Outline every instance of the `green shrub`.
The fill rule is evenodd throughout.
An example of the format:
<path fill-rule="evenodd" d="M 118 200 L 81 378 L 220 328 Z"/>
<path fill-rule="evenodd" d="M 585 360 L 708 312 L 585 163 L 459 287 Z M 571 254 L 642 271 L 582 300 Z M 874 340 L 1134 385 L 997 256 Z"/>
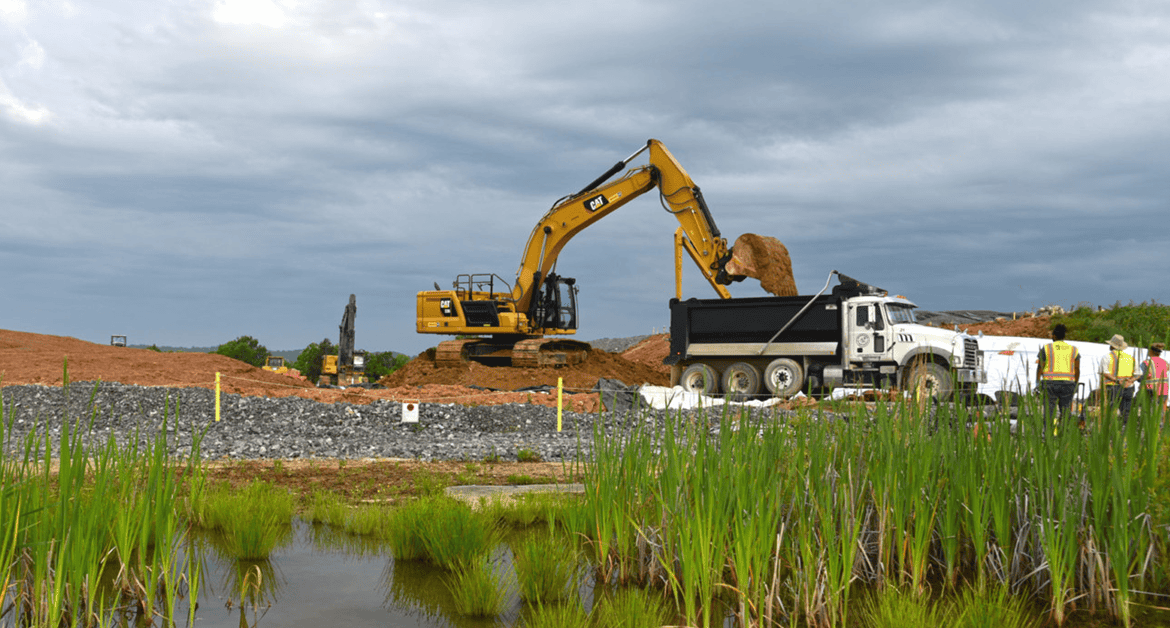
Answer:
<path fill-rule="evenodd" d="M 267 348 L 262 345 L 255 338 L 248 336 L 240 336 L 234 340 L 220 345 L 213 353 L 226 356 L 249 364 L 258 367 L 264 366 L 269 352 Z"/>
<path fill-rule="evenodd" d="M 1170 306 L 1162 305 L 1155 302 L 1136 304 L 1132 303 L 1128 305 L 1115 304 L 1110 308 L 1099 311 L 1092 307 L 1082 306 L 1069 313 L 1052 317 L 1051 325 L 1064 324 L 1068 330 L 1067 339 L 1092 342 L 1106 343 L 1115 334 L 1122 334 L 1130 345 L 1144 347 L 1153 342 L 1170 340 Z"/>
<path fill-rule="evenodd" d="M 407 355 L 390 352 L 367 353 L 365 365 L 365 370 L 370 382 L 375 382 L 403 367 L 410 359 Z"/>
<path fill-rule="evenodd" d="M 316 382 L 321 375 L 322 365 L 322 358 L 327 355 L 338 355 L 338 348 L 326 338 L 319 343 L 311 343 L 302 351 L 292 366 L 311 382 Z"/>

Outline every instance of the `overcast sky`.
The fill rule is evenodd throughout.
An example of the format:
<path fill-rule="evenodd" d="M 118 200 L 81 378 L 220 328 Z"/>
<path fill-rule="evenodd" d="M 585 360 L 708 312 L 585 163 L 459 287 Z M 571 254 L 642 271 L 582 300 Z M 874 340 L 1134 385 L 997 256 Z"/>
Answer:
<path fill-rule="evenodd" d="M 821 2 L 646 0 L 579 2 L 420 0 L 0 0 L 0 328 L 105 341 L 124 333 L 131 343 L 205 347 L 250 334 L 271 349 L 298 349 L 328 336 L 334 343 L 349 294 L 357 294 L 357 347 L 415 353 L 445 338 L 414 333 L 415 294 L 463 273 L 492 272 L 513 280 L 528 233 L 555 199 L 577 190 L 653 137 L 666 144 L 702 189 L 720 230 L 731 240 L 745 232 L 776 236 L 789 247 L 800 292 L 817 292 L 834 269 L 906 296 L 925 309 L 1027 310 L 1050 304 L 1169 301 L 1170 2 L 1152 1 Z M 651 192 L 574 238 L 560 257 L 558 272 L 579 279 L 582 339 L 635 335 L 665 328 L 673 285 L 672 235 L 677 225 Z M 687 266 L 685 296 L 715 297 L 694 268 Z M 731 287 L 735 297 L 764 294 L 751 280 Z"/>

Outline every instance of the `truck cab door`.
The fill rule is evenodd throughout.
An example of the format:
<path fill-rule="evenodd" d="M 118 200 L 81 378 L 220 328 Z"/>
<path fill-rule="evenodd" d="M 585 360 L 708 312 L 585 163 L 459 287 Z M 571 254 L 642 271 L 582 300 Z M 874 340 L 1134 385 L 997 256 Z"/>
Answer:
<path fill-rule="evenodd" d="M 848 329 L 849 341 L 848 353 L 850 362 L 871 362 L 883 359 L 888 349 L 888 326 L 885 321 L 880 307 L 872 303 L 862 303 L 849 305 Z"/>

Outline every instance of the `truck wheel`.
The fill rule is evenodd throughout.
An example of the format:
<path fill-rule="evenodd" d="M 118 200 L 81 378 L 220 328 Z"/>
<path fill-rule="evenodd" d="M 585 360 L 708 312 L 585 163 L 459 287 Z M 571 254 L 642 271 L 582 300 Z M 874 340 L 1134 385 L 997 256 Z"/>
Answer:
<path fill-rule="evenodd" d="M 737 362 L 725 369 L 721 380 L 723 392 L 730 398 L 745 398 L 754 396 L 760 392 L 760 373 L 756 367 L 746 362 Z"/>
<path fill-rule="evenodd" d="M 702 363 L 689 365 L 683 372 L 680 379 L 680 384 L 687 392 L 697 392 L 706 395 L 712 395 L 718 393 L 719 387 L 719 376 L 717 371 L 709 365 Z"/>
<path fill-rule="evenodd" d="M 802 390 L 804 379 L 803 367 L 797 362 L 789 358 L 778 358 L 770 363 L 766 368 L 764 374 L 764 384 L 773 395 L 780 397 L 789 397 Z"/>
<path fill-rule="evenodd" d="M 912 393 L 916 398 L 923 397 L 932 397 L 941 402 L 949 401 L 952 397 L 954 384 L 947 369 L 941 365 L 933 362 L 926 362 L 912 366 L 907 379 L 906 390 Z"/>

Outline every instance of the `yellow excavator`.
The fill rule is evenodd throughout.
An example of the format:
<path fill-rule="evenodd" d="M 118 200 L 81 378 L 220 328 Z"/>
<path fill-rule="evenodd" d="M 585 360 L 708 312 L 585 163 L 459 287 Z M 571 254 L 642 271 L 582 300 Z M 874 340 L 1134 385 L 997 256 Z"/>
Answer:
<path fill-rule="evenodd" d="M 575 279 L 560 276 L 553 272 L 560 252 L 573 236 L 648 191 L 658 188 L 663 208 L 681 224 L 675 233 L 676 296 L 682 297 L 682 250 L 686 251 L 721 298 L 731 298 L 725 286 L 746 276 L 727 273 L 727 265 L 732 257 L 726 238 L 722 238 L 697 185 L 662 143 L 652 138 L 641 148 L 576 193 L 558 200 L 537 224 L 527 242 L 513 286 L 495 274 L 459 274 L 450 290 L 436 289 L 417 293 L 417 333 L 457 335 L 459 339 L 441 342 L 436 349 L 436 365 L 455 366 L 471 360 L 490 364 L 526 367 L 571 365 L 583 361 L 589 349 L 588 343 L 549 336 L 575 334 L 578 324 Z M 632 168 L 613 182 L 606 182 L 647 150 L 649 164 Z"/>

